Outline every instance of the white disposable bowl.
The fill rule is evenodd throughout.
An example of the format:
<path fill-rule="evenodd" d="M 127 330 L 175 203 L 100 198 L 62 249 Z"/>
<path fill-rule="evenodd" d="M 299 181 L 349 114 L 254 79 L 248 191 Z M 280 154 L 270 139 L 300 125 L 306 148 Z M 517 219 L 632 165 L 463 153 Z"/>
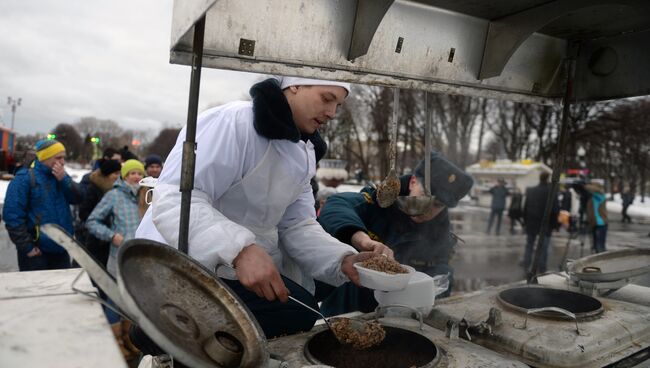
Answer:
<path fill-rule="evenodd" d="M 434 279 L 430 276 L 424 273 L 416 271 L 413 275 L 404 289 L 397 291 L 384 291 L 374 290 L 374 297 L 380 306 L 387 306 L 402 305 L 411 307 L 419 310 L 424 314 L 428 314 L 434 305 L 435 299 L 435 288 Z M 403 314 L 407 315 L 412 312 L 407 309 L 396 309 L 395 312 L 399 315 Z"/>
<path fill-rule="evenodd" d="M 376 290 L 387 291 L 395 291 L 404 289 L 407 286 L 412 275 L 416 272 L 414 268 L 406 265 L 401 266 L 408 270 L 408 273 L 398 274 L 390 274 L 369 269 L 364 267 L 363 268 L 359 262 L 354 264 L 354 266 L 357 270 L 359 275 L 360 284 L 365 287 Z"/>

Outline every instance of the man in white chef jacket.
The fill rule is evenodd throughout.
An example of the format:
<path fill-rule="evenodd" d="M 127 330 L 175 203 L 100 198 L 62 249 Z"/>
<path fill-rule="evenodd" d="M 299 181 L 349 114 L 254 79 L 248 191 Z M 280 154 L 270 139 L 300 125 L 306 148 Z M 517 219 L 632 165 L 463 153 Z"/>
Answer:
<path fill-rule="evenodd" d="M 348 83 L 278 76 L 256 84 L 249 90 L 253 100 L 234 102 L 207 110 L 198 116 L 196 169 L 189 228 L 189 255 L 210 269 L 217 269 L 217 273 L 246 304 L 258 321 L 268 338 L 311 329 L 317 316 L 286 298 L 289 294 L 318 309 L 312 294 L 284 277 L 303 274 L 334 285 L 339 285 L 349 280 L 358 283 L 358 275 L 352 264 L 371 256 L 371 252 L 360 253 L 326 233 L 316 221 L 313 196 L 310 181 L 316 170 L 316 147 L 322 155 L 326 146 L 316 131 L 331 119 L 350 91 Z M 153 203 L 145 215 L 135 237 L 156 240 L 174 246 L 178 245 L 181 195 L 179 190 L 183 144 L 185 133 L 184 127 L 168 157 L 153 194 Z M 373 252 L 381 253 L 387 249 L 380 247 Z"/>

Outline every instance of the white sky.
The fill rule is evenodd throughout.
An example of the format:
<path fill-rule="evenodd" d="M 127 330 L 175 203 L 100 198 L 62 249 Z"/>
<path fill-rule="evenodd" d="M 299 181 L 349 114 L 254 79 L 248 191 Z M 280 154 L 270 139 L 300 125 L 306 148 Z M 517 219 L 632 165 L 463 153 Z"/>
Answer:
<path fill-rule="evenodd" d="M 106 0 L 0 0 L 0 121 L 9 128 L 11 124 L 11 113 L 6 97 L 22 98 L 22 105 L 17 108 L 14 127 L 19 134 L 46 133 L 61 122 L 74 123 L 81 117 L 92 116 L 102 119 L 113 119 L 125 128 L 151 131 L 153 137 L 161 127 L 184 125 L 186 118 L 189 88 L 190 67 L 169 64 L 170 29 L 172 14 L 172 0 Z M 255 74 L 203 69 L 199 110 L 248 95 L 249 86 L 261 76 Z"/>

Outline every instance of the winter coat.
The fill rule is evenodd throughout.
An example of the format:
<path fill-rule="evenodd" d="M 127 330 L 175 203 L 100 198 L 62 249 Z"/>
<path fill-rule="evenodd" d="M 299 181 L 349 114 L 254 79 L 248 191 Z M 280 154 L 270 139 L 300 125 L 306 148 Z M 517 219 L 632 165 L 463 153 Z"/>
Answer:
<path fill-rule="evenodd" d="M 526 196 L 524 206 L 524 221 L 526 229 L 526 233 L 529 235 L 538 235 L 541 229 L 546 204 L 550 189 L 549 184 L 540 184 L 534 187 L 530 187 L 526 189 Z M 558 224 L 559 204 L 556 198 L 551 211 L 551 215 L 549 220 L 549 224 L 547 228 L 547 235 L 550 235 L 552 230 L 558 228 Z"/>
<path fill-rule="evenodd" d="M 306 275 L 338 286 L 348 279 L 339 269 L 342 257 L 357 251 L 328 235 L 316 221 L 313 196 L 310 180 L 315 174 L 315 164 L 324 143 L 317 134 L 310 136 L 301 135 L 293 120 L 290 107 L 276 80 L 269 79 L 251 87 L 252 102 L 234 102 L 205 111 L 199 117 L 197 123 L 197 152 L 195 178 L 189 227 L 189 255 L 213 271 L 218 264 L 232 265 L 233 260 L 245 246 L 255 243 L 267 251 L 281 272 L 285 255 L 290 256 Z M 179 188 L 185 127 L 181 131 L 177 140 L 166 161 L 153 193 L 153 203 L 147 211 L 137 232 L 137 237 L 152 239 L 176 246 L 178 242 L 181 195 Z M 241 188 L 239 184 L 256 173 L 267 152 L 273 152 L 273 164 L 278 170 L 256 188 L 241 194 L 242 198 L 233 205 L 230 195 Z M 264 185 L 271 184 L 276 178 L 287 183 L 285 193 L 298 193 L 294 200 L 278 212 L 269 213 L 262 208 L 275 207 L 273 195 L 266 195 L 268 188 Z M 250 223 L 265 222 L 271 217 L 274 222 L 270 229 L 264 228 L 265 236 L 259 236 L 259 229 Z M 219 268 L 220 276 L 234 278 L 234 273 L 224 275 L 225 269 Z M 244 221 L 231 221 L 243 215 L 247 216 Z M 259 209 L 259 213 L 250 213 L 248 207 Z M 260 197 L 253 202 L 249 201 L 251 197 Z"/>
<path fill-rule="evenodd" d="M 85 222 L 88 218 L 90 214 L 103 197 L 105 193 L 112 189 L 115 182 L 110 179 L 106 176 L 102 175 L 99 169 L 97 169 L 89 174 L 87 187 L 83 201 L 79 204 L 79 216 L 81 220 Z"/>
<path fill-rule="evenodd" d="M 118 179 L 114 184 L 112 189 L 106 193 L 91 213 L 86 222 L 86 226 L 90 233 L 102 241 L 110 242 L 115 234 L 118 233 L 124 237 L 124 241 L 134 238 L 136 230 L 140 222 L 138 206 L 138 197 L 123 180 Z M 112 220 L 110 226 L 104 225 L 104 220 L 110 215 L 112 215 Z"/>
<path fill-rule="evenodd" d="M 413 266 L 416 270 L 434 275 L 434 268 L 438 265 L 448 265 L 453 248 L 456 242 L 450 231 L 450 223 L 448 213 L 446 209 L 430 221 L 418 224 L 414 222 L 394 205 L 387 208 L 381 208 L 376 201 L 376 190 L 369 188 L 364 188 L 361 193 L 341 193 L 330 196 L 321 210 L 319 221 L 325 230 L 341 241 L 350 244 L 352 235 L 358 231 L 366 232 L 374 240 L 379 241 L 387 245 L 394 251 L 395 259 L 401 263 Z M 409 176 L 400 177 L 402 188 L 408 188 L 408 182 Z M 405 191 L 402 195 L 409 195 Z"/>
<path fill-rule="evenodd" d="M 10 183 L 7 189 L 3 211 L 3 216 L 9 236 L 16 246 L 19 252 L 29 253 L 36 244 L 43 253 L 65 253 L 64 249 L 39 231 L 40 226 L 49 223 L 58 225 L 65 229 L 69 234 L 73 234 L 73 220 L 69 205 L 79 203 L 81 199 L 78 185 L 66 174 L 62 180 L 58 181 L 49 168 L 37 160 L 32 168 L 24 168 L 18 171 L 15 177 Z"/>
<path fill-rule="evenodd" d="M 522 203 L 523 195 L 520 193 L 516 192 L 512 194 L 508 214 L 509 217 L 515 219 L 522 217 Z"/>
<path fill-rule="evenodd" d="M 502 211 L 505 209 L 506 198 L 508 194 L 508 191 L 506 187 L 502 185 L 496 185 L 489 190 L 492 196 L 491 206 L 491 210 Z"/>
<path fill-rule="evenodd" d="M 588 202 L 586 211 L 587 217 L 590 227 L 603 226 L 607 224 L 608 216 L 607 218 L 606 199 L 604 193 L 594 192 Z"/>
<path fill-rule="evenodd" d="M 621 196 L 622 201 L 622 205 L 628 207 L 626 206 L 630 206 L 633 203 L 634 199 L 635 196 L 633 192 L 631 192 L 627 191 L 629 192 L 624 192 Z"/>
<path fill-rule="evenodd" d="M 100 240 L 88 231 L 85 224 L 91 213 L 103 197 L 105 193 L 112 189 L 114 182 L 109 177 L 102 175 L 100 170 L 97 169 L 88 174 L 88 179 L 84 198 L 79 207 L 79 217 L 81 221 L 81 229 L 77 232 L 80 239 L 93 256 L 99 260 L 105 266 L 108 259 L 108 254 L 110 246 L 110 242 Z M 112 219 L 110 214 L 103 221 L 104 225 L 111 227 Z"/>
<path fill-rule="evenodd" d="M 118 246 L 112 243 L 113 236 L 117 233 L 123 235 L 123 243 L 135 237 L 135 233 L 140 222 L 140 215 L 138 203 L 138 187 L 135 191 L 122 180 L 117 179 L 111 190 L 107 192 L 99 203 L 91 213 L 86 222 L 86 227 L 92 235 L 103 241 L 109 242 L 110 246 L 108 259 L 106 265 L 108 272 L 115 277 L 117 276 L 117 262 Z M 107 226 L 104 222 L 108 217 L 111 224 Z"/>

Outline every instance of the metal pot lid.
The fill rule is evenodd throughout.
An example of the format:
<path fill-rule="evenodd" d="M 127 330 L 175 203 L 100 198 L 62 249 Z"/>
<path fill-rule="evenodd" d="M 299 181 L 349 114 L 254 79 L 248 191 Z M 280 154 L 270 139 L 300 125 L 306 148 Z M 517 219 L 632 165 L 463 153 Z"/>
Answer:
<path fill-rule="evenodd" d="M 574 318 L 578 319 L 596 316 L 603 312 L 603 308 L 602 304 L 598 299 L 578 293 L 566 290 L 535 286 L 524 286 L 511 288 L 501 291 L 497 296 L 497 300 L 506 307 L 512 310 L 526 314 L 534 314 L 540 316 L 561 319 Z"/>
<path fill-rule="evenodd" d="M 623 249 L 625 250 L 609 251 L 584 257 L 569 263 L 567 271 L 571 277 L 582 281 L 599 282 L 608 282 L 621 280 L 645 274 L 650 272 L 650 249 Z"/>
<path fill-rule="evenodd" d="M 139 326 L 164 350 L 186 365 L 194 367 L 254 367 L 265 366 L 270 358 L 266 346 L 266 340 L 261 328 L 245 306 L 214 274 L 186 255 L 169 246 L 150 240 L 134 239 L 121 246 L 118 256 L 118 285 L 124 302 Z"/>

